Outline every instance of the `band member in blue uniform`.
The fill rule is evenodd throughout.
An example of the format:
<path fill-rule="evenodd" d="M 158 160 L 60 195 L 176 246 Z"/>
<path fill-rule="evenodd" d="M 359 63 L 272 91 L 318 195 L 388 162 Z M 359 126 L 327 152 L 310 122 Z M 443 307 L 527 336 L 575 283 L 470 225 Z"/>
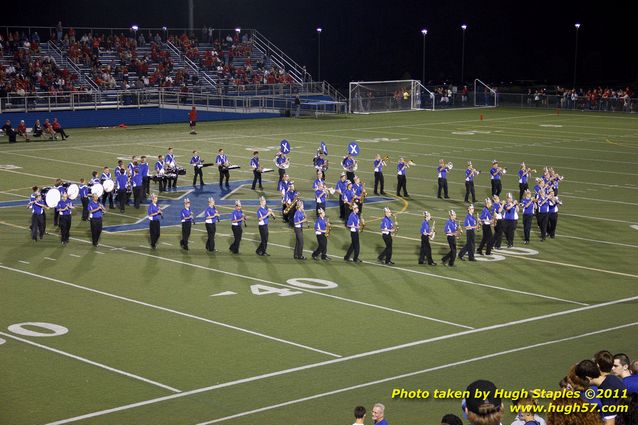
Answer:
<path fill-rule="evenodd" d="M 480 171 L 475 169 L 474 168 L 471 161 L 467 161 L 467 167 L 465 171 L 465 187 L 466 189 L 464 201 L 469 203 L 469 196 L 471 193 L 472 199 L 472 204 L 476 203 L 475 190 L 474 181 L 474 177 L 480 174 Z"/>
<path fill-rule="evenodd" d="M 407 187 L 407 168 L 409 168 L 409 164 L 405 161 L 403 157 L 401 157 L 398 162 L 397 167 L 397 196 L 401 196 L 400 193 L 403 189 L 403 196 L 408 198 Z"/>
<path fill-rule="evenodd" d="M 504 232 L 506 237 L 507 243 L 507 247 L 509 248 L 513 247 L 514 243 L 515 230 L 517 226 L 518 214 L 519 207 L 518 206 L 518 201 L 514 200 L 512 194 L 508 192 L 506 199 L 504 207 L 504 214 L 503 218 Z"/>
<path fill-rule="evenodd" d="M 224 153 L 224 149 L 219 149 L 216 158 L 215 163 L 218 167 L 220 178 L 219 183 L 220 189 L 223 185 L 224 178 L 225 180 L 225 185 L 226 189 L 230 189 L 229 183 L 230 173 L 228 167 L 230 164 L 228 158 Z"/>
<path fill-rule="evenodd" d="M 163 155 L 158 155 L 158 159 L 156 162 L 154 167 L 156 176 L 158 180 L 158 189 L 160 193 L 166 191 L 167 181 L 165 163 Z"/>
<path fill-rule="evenodd" d="M 493 160 L 491 169 L 490 167 L 491 188 L 492 196 L 497 195 L 499 197 L 502 191 L 502 186 L 501 177 L 506 171 L 506 169 L 499 167 L 499 164 L 497 160 Z"/>
<path fill-rule="evenodd" d="M 342 172 L 339 179 L 335 185 L 335 193 L 339 198 L 339 219 L 346 221 L 347 217 L 346 213 L 350 214 L 346 209 L 345 205 L 343 201 L 343 195 L 347 188 L 347 181 L 345 172 Z"/>
<path fill-rule="evenodd" d="M 285 196 L 285 200 L 284 209 L 282 212 L 283 221 L 289 224 L 290 227 L 294 227 L 294 214 L 296 210 L 299 193 L 295 189 L 294 182 L 290 182 Z"/>
<path fill-rule="evenodd" d="M 324 154 L 321 150 L 317 150 L 317 154 L 313 159 L 313 164 L 317 172 L 320 177 L 320 179 L 325 180 L 326 176 L 325 175 L 325 171 L 326 171 L 328 167 L 328 161 L 324 158 Z"/>
<path fill-rule="evenodd" d="M 322 178 L 322 174 L 321 171 L 317 171 L 317 177 L 313 182 L 312 189 L 316 191 L 318 186 L 320 183 L 325 184 L 325 180 Z"/>
<path fill-rule="evenodd" d="M 259 189 L 263 190 L 262 181 L 262 169 L 260 165 L 259 152 L 254 150 L 253 156 L 250 160 L 250 166 L 253 172 L 253 176 L 254 176 L 251 189 L 255 190 L 257 182 L 259 183 Z"/>
<path fill-rule="evenodd" d="M 547 232 L 551 239 L 555 238 L 556 227 L 557 227 L 559 205 L 562 205 L 562 203 L 558 197 L 554 195 L 553 189 L 549 191 L 548 198 L 548 203 L 549 207 L 548 216 L 548 221 Z"/>
<path fill-rule="evenodd" d="M 97 195 L 93 194 L 91 200 L 88 205 L 90 225 L 92 238 L 92 243 L 94 247 L 97 247 L 98 245 L 102 230 L 103 225 L 102 220 L 103 215 L 106 210 L 102 203 L 100 201 Z"/>
<path fill-rule="evenodd" d="M 63 183 L 64 182 L 60 179 L 56 179 L 54 186 L 60 193 L 61 195 L 66 192 L 66 188 Z M 53 223 L 55 227 L 59 227 L 59 212 L 56 205 L 56 207 L 54 207 L 54 214 Z"/>
<path fill-rule="evenodd" d="M 65 192 L 61 194 L 61 198 L 57 205 L 57 209 L 59 213 L 59 222 L 61 241 L 61 245 L 66 246 L 67 245 L 70 237 L 71 219 L 71 214 L 74 207 L 71 199 L 68 198 L 68 194 Z"/>
<path fill-rule="evenodd" d="M 143 178 L 140 173 L 139 168 L 135 167 L 132 172 L 130 179 L 130 185 L 132 189 L 134 200 L 134 208 L 139 210 L 141 202 L 143 198 L 144 189 L 143 184 Z"/>
<path fill-rule="evenodd" d="M 466 232 L 466 242 L 459 252 L 458 256 L 459 260 L 464 261 L 464 255 L 468 253 L 469 261 L 476 261 L 474 257 L 475 251 L 475 243 L 476 229 L 478 228 L 478 224 L 476 219 L 474 215 L 474 207 L 472 203 L 468 207 L 468 211 L 463 224 Z"/>
<path fill-rule="evenodd" d="M 524 244 L 529 244 L 530 238 L 531 229 L 535 206 L 535 201 L 532 197 L 531 193 L 528 188 L 524 193 L 524 197 L 520 204 L 522 211 L 523 216 L 523 220 Z"/>
<path fill-rule="evenodd" d="M 82 206 L 82 212 L 81 221 L 87 221 L 89 213 L 88 211 L 89 195 L 89 187 L 85 183 L 85 178 L 80 179 L 79 191 L 78 195 L 80 199 Z"/>
<path fill-rule="evenodd" d="M 454 210 L 449 210 L 449 218 L 446 223 L 444 227 L 445 232 L 447 237 L 447 241 L 450 248 L 450 252 L 445 255 L 442 259 L 442 263 L 451 267 L 455 265 L 454 264 L 457 252 L 456 241 L 456 237 L 461 233 L 456 220 L 456 214 Z"/>
<path fill-rule="evenodd" d="M 447 178 L 447 174 L 451 169 L 445 163 L 444 159 L 440 159 L 437 168 L 437 179 L 438 183 L 437 198 L 441 198 L 442 191 L 443 192 L 445 199 L 449 199 L 448 192 Z"/>
<path fill-rule="evenodd" d="M 481 221 L 482 238 L 477 250 L 478 255 L 483 255 L 483 248 L 486 247 L 486 255 L 491 255 L 492 243 L 493 238 L 492 227 L 493 220 L 492 205 L 492 201 L 490 198 L 486 198 L 484 202 L 484 207 L 479 217 L 480 223 Z"/>
<path fill-rule="evenodd" d="M 268 226 L 270 217 L 275 218 L 275 216 L 272 209 L 268 208 L 266 199 L 262 196 L 259 200 L 260 202 L 260 206 L 257 211 L 258 226 L 260 237 L 260 243 L 256 251 L 256 254 L 262 256 L 268 256 L 271 255 L 267 253 L 267 247 L 269 236 L 269 231 Z"/>
<path fill-rule="evenodd" d="M 359 254 L 360 250 L 359 235 L 362 229 L 362 225 L 365 225 L 362 219 L 358 216 L 358 206 L 355 204 L 352 211 L 349 214 L 346 226 L 348 228 L 351 238 L 351 243 L 344 257 L 344 261 L 349 261 L 351 256 L 353 256 L 353 261 L 356 263 L 360 263 Z"/>
<path fill-rule="evenodd" d="M 380 226 L 381 235 L 383 240 L 385 244 L 384 250 L 379 254 L 378 259 L 379 262 L 383 262 L 386 264 L 393 265 L 392 258 L 392 244 L 393 246 L 392 236 L 396 233 L 397 229 L 396 225 L 392 219 L 392 213 L 389 207 L 384 207 L 384 216 L 381 221 Z"/>
<path fill-rule="evenodd" d="M 423 212 L 424 219 L 421 226 L 420 233 L 421 237 L 421 241 L 419 257 L 418 264 L 424 264 L 427 259 L 427 265 L 431 265 L 435 266 L 437 264 L 433 261 L 431 248 L 430 244 L 430 240 L 434 238 L 435 234 L 434 223 L 430 227 L 431 214 L 427 211 Z"/>
<path fill-rule="evenodd" d="M 554 169 L 550 167 L 549 169 L 550 181 L 550 185 L 553 191 L 555 196 L 559 196 L 558 195 L 559 182 L 563 180 L 565 178 L 564 177 L 558 174 Z"/>
<path fill-rule="evenodd" d="M 352 155 L 348 154 L 343 158 L 342 163 L 342 168 L 345 170 L 346 174 L 347 180 L 353 181 L 355 176 L 355 170 L 356 162 L 352 157 Z"/>
<path fill-rule="evenodd" d="M 31 224 L 31 237 L 34 242 L 37 242 L 38 238 L 42 239 L 45 232 L 45 228 L 44 226 L 45 220 L 44 211 L 49 209 L 40 192 L 36 192 L 33 201 L 30 202 L 28 208 L 30 208 L 32 213 Z"/>
<path fill-rule="evenodd" d="M 326 198 L 329 192 L 325 188 L 324 184 L 320 182 L 317 187 L 315 191 L 316 211 L 316 216 L 319 217 L 319 210 L 325 210 L 326 206 Z"/>
<path fill-rule="evenodd" d="M 287 205 L 286 202 L 287 194 L 290 184 L 289 177 L 286 173 L 282 178 L 278 183 L 278 190 L 281 195 L 282 213 L 282 218 L 284 223 L 288 222 L 287 216 L 283 215 Z"/>
<path fill-rule="evenodd" d="M 362 214 L 364 201 L 367 194 L 364 184 L 360 180 L 358 176 L 355 177 L 352 188 L 354 195 L 353 201 L 358 205 L 359 209 L 359 217 Z"/>
<path fill-rule="evenodd" d="M 180 213 L 180 217 L 182 230 L 182 236 L 180 241 L 180 245 L 184 250 L 188 251 L 189 249 L 188 244 L 191 232 L 192 225 L 195 223 L 193 213 L 191 209 L 191 201 L 187 198 L 183 200 L 184 206 Z"/>
<path fill-rule="evenodd" d="M 232 244 L 230 245 L 229 250 L 234 254 L 239 254 L 239 249 L 243 231 L 242 225 L 244 225 L 247 219 L 242 210 L 241 201 L 237 200 L 235 203 L 235 208 L 232 213 L 231 218 L 231 228 L 233 233 L 234 239 Z"/>
<path fill-rule="evenodd" d="M 156 194 L 151 194 L 151 202 L 148 207 L 147 213 L 149 221 L 150 244 L 152 249 L 156 249 L 156 245 L 158 240 L 160 236 L 160 221 L 163 213 L 157 202 L 158 202 L 158 198 Z"/>
<path fill-rule="evenodd" d="M 327 255 L 327 240 L 329 233 L 329 229 L 328 231 L 330 225 L 325 215 L 325 209 L 318 209 L 318 216 L 315 222 L 314 228 L 318 244 L 318 247 L 313 251 L 312 256 L 312 260 L 317 260 L 320 255 L 322 260 L 331 260 Z"/>
<path fill-rule="evenodd" d="M 354 193 L 352 182 L 348 180 L 346 183 L 346 189 L 347 190 L 343 191 L 342 198 L 346 214 L 349 214 L 352 210 L 354 205 L 356 205 L 354 201 L 355 194 Z"/>
<path fill-rule="evenodd" d="M 519 203 L 522 201 L 525 194 L 525 191 L 529 189 L 529 184 L 528 182 L 530 177 L 533 170 L 527 167 L 525 163 L 522 161 L 520 170 L 518 171 L 519 193 Z"/>
<path fill-rule="evenodd" d="M 492 249 L 500 249 L 504 232 L 504 221 L 503 223 L 504 210 L 503 206 L 504 204 L 497 195 L 493 195 L 493 208 L 492 210 L 494 218 L 494 236 L 492 240 L 492 247 L 488 246 L 488 250 L 490 253 Z"/>
<path fill-rule="evenodd" d="M 200 182 L 200 186 L 204 186 L 203 177 L 203 162 L 200 157 L 197 151 L 195 149 L 192 153 L 192 157 L 189 164 L 193 167 L 193 186 L 197 185 L 196 184 L 197 178 L 199 175 Z"/>
<path fill-rule="evenodd" d="M 276 155 L 274 159 L 275 164 L 278 169 L 279 178 L 279 182 L 281 182 L 282 181 L 287 169 L 289 165 L 289 161 L 285 154 L 280 151 L 275 154 Z"/>
<path fill-rule="evenodd" d="M 172 147 L 169 147 L 164 159 L 166 168 L 172 172 L 168 173 L 167 171 L 167 179 L 168 185 L 167 189 L 170 190 L 171 188 L 175 191 L 178 177 L 177 170 L 177 166 L 174 155 Z"/>
<path fill-rule="evenodd" d="M 549 197 L 542 190 L 538 195 L 536 201 L 538 210 L 537 217 L 537 222 L 540 230 L 541 236 L 541 241 L 544 241 L 546 239 L 548 226 L 549 214 Z"/>
<path fill-rule="evenodd" d="M 120 212 L 124 214 L 127 197 L 127 188 L 129 177 L 126 170 L 122 170 L 117 174 L 116 179 L 117 195 L 119 206 Z"/>
<path fill-rule="evenodd" d="M 307 220 L 305 213 L 303 201 L 299 200 L 297 203 L 297 209 L 294 215 L 294 226 L 295 240 L 294 255 L 294 259 L 303 260 L 307 259 L 303 255 L 303 248 L 304 244 L 303 231 L 304 224 Z"/>
<path fill-rule="evenodd" d="M 374 171 L 374 194 L 377 195 L 382 194 L 380 195 L 385 195 L 384 188 L 384 184 L 383 167 L 387 165 L 387 159 L 382 159 L 380 154 L 376 154 L 375 159 L 373 163 Z M 380 187 L 380 193 L 378 190 Z"/>
<path fill-rule="evenodd" d="M 142 192 L 144 200 L 147 197 L 145 196 L 150 194 L 150 184 L 149 165 L 147 161 L 147 157 L 144 155 L 140 158 L 141 160 L 139 166 L 138 166 L 140 174 L 142 176 L 143 190 Z"/>
<path fill-rule="evenodd" d="M 208 206 L 204 212 L 205 222 L 207 233 L 206 250 L 209 252 L 215 252 L 215 242 L 216 224 L 220 219 L 220 215 L 215 206 L 215 201 L 213 197 L 208 197 Z"/>

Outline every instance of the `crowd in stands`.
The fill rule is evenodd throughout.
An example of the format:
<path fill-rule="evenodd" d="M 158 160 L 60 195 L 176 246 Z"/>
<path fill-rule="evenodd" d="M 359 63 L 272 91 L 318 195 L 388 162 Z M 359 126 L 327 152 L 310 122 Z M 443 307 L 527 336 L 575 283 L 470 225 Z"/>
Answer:
<path fill-rule="evenodd" d="M 557 107 L 564 109 L 574 109 L 589 110 L 633 112 L 633 107 L 632 98 L 634 94 L 632 90 L 629 86 L 623 89 L 604 88 L 600 86 L 595 88 L 585 89 L 566 89 L 557 85 L 555 90 L 551 92 L 544 88 L 533 89 L 529 89 L 527 95 L 527 104 L 530 106 L 549 106 L 552 98 L 555 102 Z"/>
<path fill-rule="evenodd" d="M 440 421 L 440 425 L 464 425 L 463 417 L 471 425 L 500 425 L 504 424 L 519 425 L 638 425 L 638 360 L 631 361 L 625 353 L 614 354 L 605 350 L 595 353 L 592 359 L 585 359 L 571 366 L 555 388 L 545 388 L 521 391 L 521 388 L 499 388 L 493 382 L 486 380 L 477 380 L 469 384 L 460 407 L 459 415 L 451 413 L 444 415 Z M 372 406 L 370 414 L 373 423 L 387 425 L 393 422 L 387 417 L 386 407 L 379 402 Z M 355 424 L 365 424 L 367 412 L 365 407 L 357 406 L 354 410 Z M 502 390 L 512 395 L 508 401 L 511 405 L 506 409 Z M 535 398 L 535 394 L 545 394 L 542 399 Z M 508 410 L 512 414 L 506 417 Z"/>

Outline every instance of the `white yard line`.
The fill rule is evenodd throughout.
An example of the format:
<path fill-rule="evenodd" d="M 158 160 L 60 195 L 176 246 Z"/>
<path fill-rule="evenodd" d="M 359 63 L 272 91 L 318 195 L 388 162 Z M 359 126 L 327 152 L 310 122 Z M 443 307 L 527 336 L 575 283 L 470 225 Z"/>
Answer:
<path fill-rule="evenodd" d="M 449 368 L 463 366 L 467 364 L 524 351 L 555 344 L 579 339 L 591 336 L 614 331 L 638 325 L 638 321 L 626 324 L 599 330 L 572 336 L 519 347 L 489 354 L 470 358 L 429 368 L 407 373 L 392 376 L 385 378 L 321 393 L 247 411 L 208 421 L 199 423 L 196 425 L 207 425 L 247 416 L 258 413 L 333 395 L 342 393 L 388 382 L 420 375 L 441 370 L 449 370 Z"/>
<path fill-rule="evenodd" d="M 506 328 L 520 324 L 533 322 L 555 317 L 563 316 L 585 311 L 638 300 L 638 296 L 635 296 L 608 302 L 529 318 L 455 333 L 385 348 L 344 357 L 273 372 L 187 391 L 178 394 L 161 397 L 89 413 L 49 423 L 48 425 L 59 425 L 132 409 L 161 402 L 203 393 L 219 389 L 270 378 L 344 362 L 399 350 L 406 348 L 423 345 L 439 341 L 451 339 L 482 332 Z"/>
<path fill-rule="evenodd" d="M 172 309 L 144 302 L 134 299 L 94 289 L 58 279 L 13 268 L 1 265 L 0 268 L 64 285 L 128 302 L 150 308 L 201 321 L 248 334 L 259 337 L 286 344 L 338 358 L 341 357 L 340 355 L 293 342 L 261 333 L 236 326 L 202 317 Z"/>
<path fill-rule="evenodd" d="M 0 335 L 27 344 L 49 351 L 98 367 L 124 376 L 150 384 L 170 391 L 174 393 L 181 393 L 181 390 L 169 386 L 140 376 L 135 374 L 111 367 L 104 364 L 93 361 L 64 351 L 40 344 L 8 333 L 0 332 Z"/>

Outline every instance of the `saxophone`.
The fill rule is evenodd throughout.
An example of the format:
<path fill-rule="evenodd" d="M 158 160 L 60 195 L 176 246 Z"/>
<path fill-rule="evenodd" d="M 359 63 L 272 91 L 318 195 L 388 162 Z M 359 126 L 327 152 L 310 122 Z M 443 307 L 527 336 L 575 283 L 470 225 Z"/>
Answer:
<path fill-rule="evenodd" d="M 300 196 L 298 193 L 289 205 L 285 207 L 287 208 L 284 209 L 284 214 L 288 214 L 292 208 L 296 206 Z"/>

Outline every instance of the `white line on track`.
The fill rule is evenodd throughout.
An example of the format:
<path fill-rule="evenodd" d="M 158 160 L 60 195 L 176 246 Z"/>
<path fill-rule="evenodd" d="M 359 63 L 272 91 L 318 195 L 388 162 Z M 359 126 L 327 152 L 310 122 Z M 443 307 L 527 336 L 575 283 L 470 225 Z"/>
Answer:
<path fill-rule="evenodd" d="M 301 344 L 253 331 L 243 328 L 225 323 L 164 307 L 148 303 L 134 299 L 94 289 L 58 279 L 13 268 L 1 265 L 0 268 L 34 277 L 94 293 L 117 299 L 150 308 L 201 321 L 263 338 L 286 344 L 338 358 L 341 357 L 340 355 Z"/>
<path fill-rule="evenodd" d="M 27 344 L 49 351 L 98 367 L 130 378 L 145 382 L 170 391 L 174 393 L 181 393 L 181 390 L 169 386 L 128 372 L 105 365 L 64 351 L 47 346 L 22 338 L 4 332 L 0 332 L 0 335 Z"/>
<path fill-rule="evenodd" d="M 56 259 L 48 257 L 42 257 L 46 260 L 51 261 L 56 261 Z"/>
<path fill-rule="evenodd" d="M 402 349 L 478 333 L 510 327 L 520 324 L 533 322 L 595 309 L 638 300 L 638 296 L 626 298 L 603 303 L 529 318 L 455 333 L 412 342 L 344 357 L 273 372 L 187 391 L 178 394 L 165 396 L 94 412 L 49 423 L 48 425 L 59 425 L 128 410 L 139 407 L 211 391 L 216 389 L 225 388 L 278 376 L 287 375 L 293 373 L 372 356 Z"/>
<path fill-rule="evenodd" d="M 26 264 L 30 264 L 30 262 L 22 260 L 18 260 L 19 263 Z"/>
<path fill-rule="evenodd" d="M 533 349 L 583 338 L 604 333 L 615 331 L 638 325 L 638 321 L 626 324 L 572 336 L 524 346 L 480 356 L 416 371 L 393 376 L 377 380 L 338 389 L 268 406 L 239 413 L 208 421 L 199 423 L 196 425 L 208 425 L 267 411 L 324 397 L 342 393 L 383 383 L 407 378 L 441 370 L 449 370 L 449 368 L 463 366 L 467 364 Z"/>
<path fill-rule="evenodd" d="M 81 258 L 81 256 L 76 254 L 68 254 L 72 257 L 79 258 Z"/>

